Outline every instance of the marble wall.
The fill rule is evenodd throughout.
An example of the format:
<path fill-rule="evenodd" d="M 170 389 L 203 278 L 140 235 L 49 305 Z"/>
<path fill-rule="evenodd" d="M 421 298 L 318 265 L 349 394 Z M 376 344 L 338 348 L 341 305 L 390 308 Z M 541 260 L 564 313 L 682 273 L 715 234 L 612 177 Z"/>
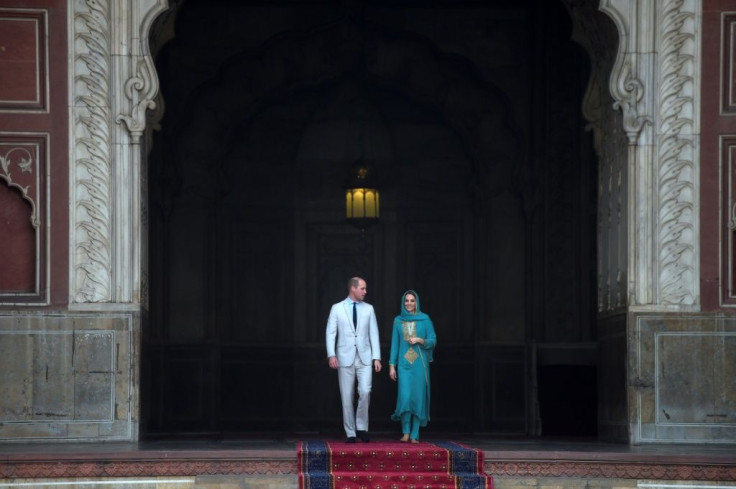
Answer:
<path fill-rule="evenodd" d="M 630 316 L 627 332 L 628 351 L 627 382 L 631 443 L 680 443 L 684 442 L 731 443 L 736 439 L 736 318 L 717 315 L 647 314 Z"/>
<path fill-rule="evenodd" d="M 45 313 L 0 314 L 0 369 L 3 373 L 0 382 L 0 441 L 62 440 L 71 441 L 131 440 L 137 438 L 138 398 L 137 379 L 139 318 L 131 313 L 91 314 L 74 313 L 52 314 Z"/>

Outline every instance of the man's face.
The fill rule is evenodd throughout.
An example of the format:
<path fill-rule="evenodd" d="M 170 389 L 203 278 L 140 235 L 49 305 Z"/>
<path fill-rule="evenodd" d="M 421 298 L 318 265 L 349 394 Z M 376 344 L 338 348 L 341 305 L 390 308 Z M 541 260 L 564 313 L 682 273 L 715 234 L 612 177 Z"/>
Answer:
<path fill-rule="evenodd" d="M 361 280 L 357 287 L 351 287 L 351 291 L 354 297 L 358 301 L 363 301 L 365 297 L 367 290 L 365 281 Z"/>

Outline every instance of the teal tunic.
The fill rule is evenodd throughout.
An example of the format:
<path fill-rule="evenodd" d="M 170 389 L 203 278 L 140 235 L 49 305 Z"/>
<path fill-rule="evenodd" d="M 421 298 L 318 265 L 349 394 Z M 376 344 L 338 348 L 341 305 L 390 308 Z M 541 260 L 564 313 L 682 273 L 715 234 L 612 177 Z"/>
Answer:
<path fill-rule="evenodd" d="M 430 418 L 430 372 L 429 365 L 433 358 L 433 351 L 436 344 L 436 336 L 432 321 L 426 314 L 420 312 L 415 315 L 409 315 L 403 308 L 403 296 L 402 298 L 402 314 L 394 319 L 389 364 L 395 366 L 397 371 L 398 389 L 396 409 L 390 418 L 395 421 L 400 421 L 402 413 L 410 413 L 418 417 L 422 427 L 426 426 Z M 424 344 L 410 345 L 406 339 L 412 336 L 424 338 Z M 418 320 L 411 321 L 415 316 Z"/>

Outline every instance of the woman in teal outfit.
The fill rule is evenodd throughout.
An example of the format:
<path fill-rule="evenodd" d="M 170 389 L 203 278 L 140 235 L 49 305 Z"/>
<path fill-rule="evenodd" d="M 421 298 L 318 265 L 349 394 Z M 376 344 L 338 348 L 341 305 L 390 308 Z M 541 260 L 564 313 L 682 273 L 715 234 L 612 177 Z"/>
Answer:
<path fill-rule="evenodd" d="M 401 422 L 403 435 L 399 441 L 419 443 L 419 428 L 426 426 L 429 420 L 430 390 L 429 363 L 433 361 L 433 353 L 436 343 L 436 336 L 432 322 L 429 316 L 421 311 L 418 294 L 412 290 L 408 290 L 402 295 L 401 314 L 394 318 L 389 366 L 389 375 L 392 380 L 398 380 L 398 390 L 396 410 L 391 416 L 392 420 Z"/>

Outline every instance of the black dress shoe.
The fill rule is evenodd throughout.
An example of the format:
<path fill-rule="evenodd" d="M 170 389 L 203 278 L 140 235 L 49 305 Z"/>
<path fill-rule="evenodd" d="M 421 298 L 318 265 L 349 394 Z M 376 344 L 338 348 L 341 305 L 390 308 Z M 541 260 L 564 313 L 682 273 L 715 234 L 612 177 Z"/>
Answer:
<path fill-rule="evenodd" d="M 354 437 L 347 437 L 346 442 L 347 443 L 356 443 L 356 437 L 352 436 Z"/>
<path fill-rule="evenodd" d="M 370 442 L 370 439 L 367 431 L 363 431 L 359 430 L 355 432 L 357 436 L 362 442 Z"/>

